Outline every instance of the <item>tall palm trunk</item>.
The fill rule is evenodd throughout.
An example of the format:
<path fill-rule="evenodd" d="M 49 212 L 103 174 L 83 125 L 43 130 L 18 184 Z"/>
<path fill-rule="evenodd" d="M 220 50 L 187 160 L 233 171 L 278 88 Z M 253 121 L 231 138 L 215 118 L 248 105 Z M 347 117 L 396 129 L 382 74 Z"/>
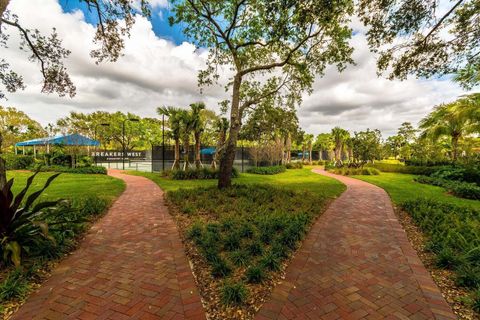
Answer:
<path fill-rule="evenodd" d="M 198 169 L 200 169 L 203 165 L 201 161 L 201 139 L 200 141 L 201 133 L 197 131 L 194 133 L 195 139 L 195 167 Z"/>
<path fill-rule="evenodd" d="M 187 137 L 184 142 L 184 161 L 183 170 L 187 170 L 188 169 L 190 165 L 189 160 L 189 155 L 190 145 L 189 140 Z"/>
<path fill-rule="evenodd" d="M 309 143 L 309 164 L 311 165 L 313 162 L 312 149 L 313 151 L 312 143 Z"/>
<path fill-rule="evenodd" d="M 458 143 L 460 138 L 460 134 L 458 133 L 453 133 L 452 136 L 452 157 L 454 162 L 457 161 L 458 155 Z"/>
<path fill-rule="evenodd" d="M 4 190 L 3 189 L 6 184 L 6 171 L 5 160 L 1 157 L 2 153 L 3 137 L 2 133 L 0 131 L 0 190 Z"/>
<path fill-rule="evenodd" d="M 175 159 L 173 164 L 172 167 L 173 170 L 179 170 L 180 168 L 180 141 L 177 137 L 175 140 L 175 149 L 174 151 L 175 155 Z"/>

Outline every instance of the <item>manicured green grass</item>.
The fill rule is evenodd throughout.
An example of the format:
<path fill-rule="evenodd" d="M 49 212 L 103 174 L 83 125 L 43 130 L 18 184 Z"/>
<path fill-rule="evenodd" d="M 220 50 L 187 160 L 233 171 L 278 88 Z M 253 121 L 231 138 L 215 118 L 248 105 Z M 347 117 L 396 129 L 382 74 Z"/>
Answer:
<path fill-rule="evenodd" d="M 386 190 L 389 194 L 395 204 L 399 204 L 405 201 L 420 198 L 433 199 L 445 203 L 460 205 L 464 205 L 480 208 L 480 201 L 458 198 L 447 193 L 444 188 L 420 183 L 414 181 L 415 175 L 408 174 L 383 172 L 377 176 L 353 176 L 356 178 L 376 185 Z"/>
<path fill-rule="evenodd" d="M 345 186 L 337 180 L 319 175 L 311 171 L 313 167 L 305 167 L 302 169 L 294 169 L 275 175 L 262 175 L 243 173 L 239 177 L 234 179 L 234 184 L 267 184 L 294 190 L 308 190 L 329 198 L 338 196 L 345 190 Z M 129 174 L 147 177 L 156 183 L 165 191 L 173 191 L 182 188 L 192 188 L 213 186 L 217 184 L 217 180 L 173 180 L 162 177 L 157 173 L 151 173 L 132 171 L 128 171 Z"/>
<path fill-rule="evenodd" d="M 92 196 L 99 196 L 111 201 L 122 193 L 125 187 L 124 182 L 118 179 L 104 175 L 82 174 L 71 174 L 63 173 L 49 186 L 38 200 L 54 200 L 64 198 L 82 198 Z M 23 171 L 7 171 L 7 179 L 14 178 L 14 184 L 13 191 L 16 195 L 25 186 L 27 178 L 34 173 Z M 36 177 L 32 185 L 29 190 L 29 193 L 39 190 L 50 176 L 54 174 L 50 172 L 41 172 Z"/>

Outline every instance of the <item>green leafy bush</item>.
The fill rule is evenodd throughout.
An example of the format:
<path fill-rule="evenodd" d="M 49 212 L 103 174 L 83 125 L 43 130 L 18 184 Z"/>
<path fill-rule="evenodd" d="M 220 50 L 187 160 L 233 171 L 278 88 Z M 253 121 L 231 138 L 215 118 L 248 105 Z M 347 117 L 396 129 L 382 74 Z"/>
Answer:
<path fill-rule="evenodd" d="M 401 206 L 404 210 L 409 213 L 417 225 L 424 233 L 428 237 L 429 241 L 427 248 L 437 255 L 437 266 L 453 269 L 457 277 L 457 283 L 462 286 L 472 289 L 480 289 L 480 210 L 472 207 L 466 207 L 444 203 L 431 199 L 416 199 L 404 202 Z"/>
<path fill-rule="evenodd" d="M 242 304 L 246 301 L 248 294 L 248 290 L 242 282 L 232 282 L 226 281 L 220 289 L 221 293 L 221 302 L 226 305 L 238 305 Z"/>
<path fill-rule="evenodd" d="M 292 162 L 288 163 L 285 165 L 286 169 L 302 169 L 303 167 L 303 166 L 302 162 L 296 161 L 297 162 Z"/>
<path fill-rule="evenodd" d="M 416 182 L 442 187 L 444 188 L 458 197 L 477 200 L 480 200 L 480 187 L 474 183 L 460 182 L 462 181 L 447 180 L 442 178 L 434 177 L 433 175 L 429 177 L 427 176 L 419 176 L 414 179 Z"/>
<path fill-rule="evenodd" d="M 168 177 L 174 180 L 189 180 L 212 179 L 218 179 L 219 175 L 219 170 L 205 167 L 206 168 L 196 169 L 178 170 L 174 170 L 166 171 L 164 174 Z M 239 176 L 238 170 L 235 168 L 233 168 L 232 177 L 235 178 Z"/>
<path fill-rule="evenodd" d="M 10 261 L 18 267 L 21 263 L 22 253 L 23 249 L 27 248 L 45 239 L 53 240 L 49 234 L 47 220 L 53 215 L 59 213 L 56 209 L 60 201 L 44 202 L 39 203 L 33 206 L 34 202 L 53 181 L 57 178 L 59 174 L 51 175 L 41 189 L 27 196 L 28 190 L 32 184 L 37 173 L 35 173 L 27 179 L 27 183 L 23 190 L 14 197 L 12 190 L 14 179 L 9 180 L 2 190 L 0 190 L 0 227 L 1 249 L 4 260 Z"/>
<path fill-rule="evenodd" d="M 286 171 L 286 167 L 284 166 L 267 166 L 265 167 L 253 167 L 248 169 L 247 172 L 253 174 L 268 175 L 272 175 L 281 173 Z"/>
<path fill-rule="evenodd" d="M 107 174 L 107 169 L 104 167 L 100 166 L 78 167 L 74 168 L 63 166 L 51 165 L 53 166 L 40 166 L 36 168 L 35 167 L 35 171 L 46 172 L 59 172 L 64 173 L 85 174 Z"/>
<path fill-rule="evenodd" d="M 341 167 L 343 168 L 335 168 L 327 170 L 329 171 L 336 174 L 345 175 L 379 175 L 380 171 L 374 168 L 369 167 L 357 168 Z"/>
<path fill-rule="evenodd" d="M 377 163 L 369 164 L 365 166 L 370 167 L 380 170 L 382 172 L 392 172 L 410 174 L 425 175 L 429 175 L 433 173 L 438 170 L 438 167 L 416 166 L 408 166 L 399 164 Z"/>
<path fill-rule="evenodd" d="M 7 170 L 23 170 L 29 168 L 34 162 L 34 158 L 31 156 L 24 155 L 6 154 L 2 154 L 2 157 L 5 161 L 5 165 Z"/>

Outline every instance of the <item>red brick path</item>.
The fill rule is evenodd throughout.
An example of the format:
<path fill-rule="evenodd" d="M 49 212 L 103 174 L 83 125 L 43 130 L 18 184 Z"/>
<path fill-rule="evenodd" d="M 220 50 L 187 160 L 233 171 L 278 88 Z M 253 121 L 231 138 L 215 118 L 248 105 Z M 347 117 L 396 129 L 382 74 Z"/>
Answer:
<path fill-rule="evenodd" d="M 347 189 L 327 210 L 314 225 L 302 246 L 287 269 L 286 279 L 274 289 L 271 297 L 263 306 L 255 319 L 455 319 L 452 311 L 409 243 L 405 233 L 396 218 L 389 197 L 383 189 L 359 180 L 330 174 L 316 169 L 317 173 L 336 178 L 347 185 Z"/>
<path fill-rule="evenodd" d="M 184 253 L 175 224 L 163 203 L 162 192 L 158 186 L 146 178 L 127 175 L 111 170 L 109 174 L 125 181 L 127 186 L 125 191 L 113 205 L 105 217 L 95 224 L 81 244 L 80 248 L 60 263 L 51 276 L 42 286 L 39 291 L 33 294 L 14 316 L 14 319 L 118 319 L 204 319 L 205 316 L 188 261 Z"/>

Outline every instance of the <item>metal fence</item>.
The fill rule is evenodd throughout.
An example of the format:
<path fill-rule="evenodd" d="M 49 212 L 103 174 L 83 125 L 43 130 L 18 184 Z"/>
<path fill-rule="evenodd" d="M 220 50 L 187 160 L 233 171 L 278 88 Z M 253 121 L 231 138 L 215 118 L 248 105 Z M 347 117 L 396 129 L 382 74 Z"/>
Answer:
<path fill-rule="evenodd" d="M 132 170 L 148 172 L 160 172 L 165 170 L 169 170 L 173 167 L 175 153 L 174 152 L 174 146 L 167 145 L 164 150 L 161 146 L 153 146 L 151 150 L 145 151 L 146 159 L 130 159 L 126 158 L 124 166 L 126 170 Z M 237 147 L 234 162 L 234 166 L 238 171 L 243 172 L 254 166 L 263 166 L 279 164 L 278 162 L 264 161 L 254 161 L 251 148 L 243 147 Z M 123 165 L 122 161 L 100 161 L 96 164 L 107 168 L 122 169 Z M 209 154 L 201 154 L 201 161 L 204 166 L 211 166 L 213 159 L 213 155 Z M 302 150 L 295 150 L 291 152 L 291 160 L 298 160 L 302 158 Z M 319 160 L 320 156 L 319 151 L 312 151 L 312 160 Z M 190 150 L 188 157 L 190 163 L 194 164 L 194 150 Z M 180 158 L 182 164 L 185 154 L 182 148 Z M 328 159 L 328 154 L 323 152 L 322 159 Z M 202 146 L 202 150 L 215 147 Z"/>

